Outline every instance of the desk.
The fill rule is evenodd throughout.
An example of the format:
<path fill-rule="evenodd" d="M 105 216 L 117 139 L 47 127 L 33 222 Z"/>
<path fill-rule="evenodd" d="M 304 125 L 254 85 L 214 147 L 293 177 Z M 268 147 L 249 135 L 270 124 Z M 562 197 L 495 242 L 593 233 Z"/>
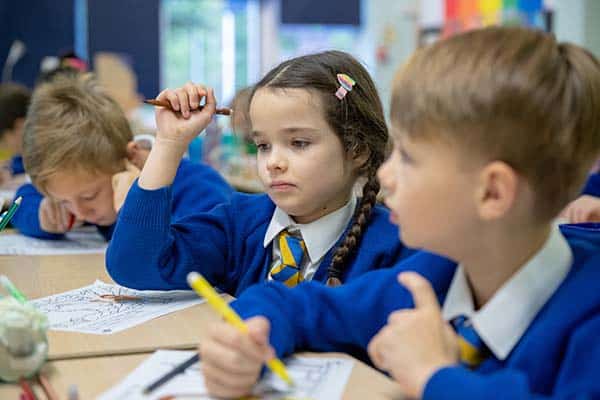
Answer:
<path fill-rule="evenodd" d="M 96 335 L 50 331 L 48 337 L 50 346 L 49 361 L 44 370 L 60 396 L 64 400 L 69 386 L 74 383 L 78 385 L 81 399 L 92 399 L 120 381 L 155 350 L 161 348 L 193 349 L 206 333 L 204 326 L 219 319 L 205 303 L 155 319 L 116 334 L 108 335 Z M 33 299 L 74 289 L 87 285 L 98 279 L 113 283 L 104 269 L 104 255 L 66 255 L 62 256 L 0 256 L 0 273 L 5 274 L 22 290 L 27 297 Z M 343 399 L 399 399 L 399 388 L 389 378 L 360 362 L 356 361 Z M 0 384 L 0 399 L 18 399 L 19 389 L 16 385 Z M 45 398 L 38 387 L 39 399 Z"/>
<path fill-rule="evenodd" d="M 219 318 L 205 303 L 157 318 L 121 332 L 109 335 L 95 335 L 70 332 L 48 331 L 49 349 L 49 360 L 90 357 L 95 355 L 145 353 L 159 348 L 194 349 L 205 331 L 202 327 Z M 113 283 L 105 271 L 103 255 L 72 255 L 68 256 L 0 256 L 0 273 L 6 274 L 28 298 L 33 299 L 63 292 L 91 284 L 97 279 Z"/>
<path fill-rule="evenodd" d="M 79 389 L 80 399 L 92 399 L 118 383 L 138 365 L 151 354 L 139 354 L 137 355 L 98 357 L 76 360 L 66 360 L 50 362 L 44 367 L 44 371 L 61 398 L 65 399 L 69 386 L 76 383 Z M 401 399 L 399 388 L 395 383 L 380 373 L 359 361 L 355 361 L 354 367 L 344 394 L 343 399 L 347 400 L 382 399 Z M 0 399 L 17 399 L 19 391 L 17 385 L 0 385 Z M 314 355 L 320 356 L 347 357 L 348 356 L 335 353 Z M 35 388 L 39 399 L 45 399 L 41 390 L 36 384 Z"/>

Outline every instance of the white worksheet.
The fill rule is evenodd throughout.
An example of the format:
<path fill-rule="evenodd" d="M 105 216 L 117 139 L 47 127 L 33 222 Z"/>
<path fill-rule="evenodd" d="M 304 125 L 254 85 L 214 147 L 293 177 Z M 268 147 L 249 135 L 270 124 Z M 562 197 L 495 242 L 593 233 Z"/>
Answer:
<path fill-rule="evenodd" d="M 204 301 L 191 291 L 139 291 L 112 284 L 97 281 L 91 285 L 59 294 L 30 301 L 33 305 L 48 316 L 50 330 L 69 331 L 96 334 L 111 334 L 124 330 L 160 316 L 198 304 Z M 132 296 L 136 298 L 118 301 L 102 298 L 102 295 Z"/>
<path fill-rule="evenodd" d="M 264 399 L 290 399 L 333 400 L 341 398 L 353 366 L 353 361 L 347 359 L 331 358 L 293 357 L 285 360 L 286 367 L 295 384 L 292 390 L 288 389 L 286 384 L 269 372 L 264 377 L 255 388 L 254 394 Z M 144 388 L 185 360 L 193 355 L 194 351 L 158 350 L 141 364 L 130 374 L 116 386 L 103 393 L 97 400 L 157 400 L 164 396 L 175 396 L 182 399 L 208 400 L 212 398 L 207 395 L 202 376 L 199 370 L 199 363 L 191 366 L 185 372 L 178 375 L 148 395 L 142 393 Z"/>
<path fill-rule="evenodd" d="M 16 233 L 3 233 L 0 237 L 0 255 L 46 255 L 79 254 L 102 253 L 108 248 L 106 241 L 97 231 L 95 227 L 90 227 L 86 229 L 69 232 L 65 235 L 65 239 L 57 240 L 46 240 L 29 237 Z"/>

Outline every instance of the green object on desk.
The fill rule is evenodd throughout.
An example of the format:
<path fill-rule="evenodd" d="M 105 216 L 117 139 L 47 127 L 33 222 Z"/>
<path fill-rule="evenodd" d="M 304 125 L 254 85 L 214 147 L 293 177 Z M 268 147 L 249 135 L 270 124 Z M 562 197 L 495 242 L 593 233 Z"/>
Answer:
<path fill-rule="evenodd" d="M 22 292 L 20 292 L 7 276 L 3 275 L 1 276 L 0 277 L 0 282 L 5 289 L 10 293 L 10 295 L 22 304 L 25 304 L 27 301 L 26 297 L 24 296 Z"/>
<path fill-rule="evenodd" d="M 2 217 L 0 220 L 0 231 L 4 229 L 8 224 L 16 212 L 21 203 L 23 197 L 19 196 L 12 204 L 9 208 L 5 215 L 4 213 Z"/>

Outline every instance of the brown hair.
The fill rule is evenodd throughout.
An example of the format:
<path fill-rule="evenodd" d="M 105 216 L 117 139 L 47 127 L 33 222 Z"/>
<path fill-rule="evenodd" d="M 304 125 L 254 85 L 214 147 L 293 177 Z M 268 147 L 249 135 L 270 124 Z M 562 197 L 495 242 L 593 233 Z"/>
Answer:
<path fill-rule="evenodd" d="M 0 139 L 6 130 L 14 129 L 15 121 L 20 118 L 25 118 L 31 95 L 29 89 L 21 85 L 13 83 L 0 84 Z"/>
<path fill-rule="evenodd" d="M 123 161 L 126 157 L 127 144 L 133 137 L 128 121 L 119 106 L 97 83 L 89 73 L 76 76 L 57 76 L 51 82 L 40 85 L 34 92 L 24 128 L 23 160 L 26 170 L 34 184 L 43 192 L 48 178 L 56 172 L 71 169 L 82 169 L 91 173 L 105 173 L 112 174 L 124 168 Z"/>
<path fill-rule="evenodd" d="M 552 35 L 540 31 L 511 27 L 491 27 L 461 34 L 419 50 L 398 73 L 394 85 L 391 108 L 391 120 L 400 132 L 414 138 L 447 140 L 486 160 L 500 160 L 507 163 L 526 179 L 536 193 L 537 199 L 534 217 L 541 221 L 550 220 L 579 192 L 588 171 L 598 156 L 600 148 L 600 65 L 591 53 L 575 45 L 557 42 Z"/>
<path fill-rule="evenodd" d="M 324 118 L 341 141 L 345 151 L 357 156 L 368 155 L 367 159 L 357 172 L 361 175 L 366 176 L 367 180 L 351 226 L 342 243 L 335 250 L 328 272 L 328 285 L 337 285 L 341 283 L 341 277 L 360 241 L 361 237 L 369 222 L 372 210 L 376 203 L 376 196 L 380 187 L 376 177 L 376 171 L 384 160 L 388 135 L 382 105 L 375 86 L 369 74 L 361 64 L 349 54 L 339 51 L 329 51 L 321 53 L 303 56 L 288 60 L 271 70 L 255 87 L 252 96 L 261 87 L 277 88 L 297 88 L 309 90 L 319 95 L 322 101 Z M 340 85 L 337 79 L 337 73 L 345 73 L 356 81 L 356 85 L 341 101 L 334 95 Z"/>

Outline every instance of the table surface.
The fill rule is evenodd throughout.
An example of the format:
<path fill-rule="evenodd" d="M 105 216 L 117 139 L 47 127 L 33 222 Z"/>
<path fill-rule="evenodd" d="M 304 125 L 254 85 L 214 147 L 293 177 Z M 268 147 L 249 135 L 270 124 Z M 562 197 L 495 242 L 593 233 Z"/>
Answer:
<path fill-rule="evenodd" d="M 145 322 L 129 329 L 110 335 L 96 335 L 70 332 L 48 331 L 49 349 L 49 360 L 55 360 L 86 357 L 97 355 L 109 355 L 143 353 L 160 348 L 194 349 L 206 330 L 198 328 L 217 320 L 218 316 L 205 304 L 201 304 Z M 33 299 L 63 292 L 88 285 L 99 279 L 105 282 L 113 283 L 104 269 L 104 255 L 85 255 L 55 256 L 0 256 L 0 271 L 8 276 L 27 298 Z"/>
<path fill-rule="evenodd" d="M 77 384 L 81 399 L 92 399 L 120 381 L 155 350 L 161 348 L 194 349 L 206 333 L 205 327 L 219 318 L 206 304 L 201 304 L 163 316 L 118 333 L 109 335 L 96 335 L 67 332 L 48 331 L 49 361 L 44 368 L 45 373 L 58 393 L 60 399 L 65 399 L 69 385 Z M 104 268 L 104 254 L 84 255 L 45 256 L 0 256 L 0 273 L 7 275 L 29 299 L 33 299 L 59 293 L 89 285 L 97 279 L 112 283 Z M 401 395 L 397 385 L 386 376 L 356 360 L 348 386 L 343 399 L 397 399 Z M 15 384 L 0 384 L 0 399 L 17 399 L 20 391 Z M 36 385 L 35 389 L 39 395 L 38 399 L 44 399 L 41 389 Z"/>

